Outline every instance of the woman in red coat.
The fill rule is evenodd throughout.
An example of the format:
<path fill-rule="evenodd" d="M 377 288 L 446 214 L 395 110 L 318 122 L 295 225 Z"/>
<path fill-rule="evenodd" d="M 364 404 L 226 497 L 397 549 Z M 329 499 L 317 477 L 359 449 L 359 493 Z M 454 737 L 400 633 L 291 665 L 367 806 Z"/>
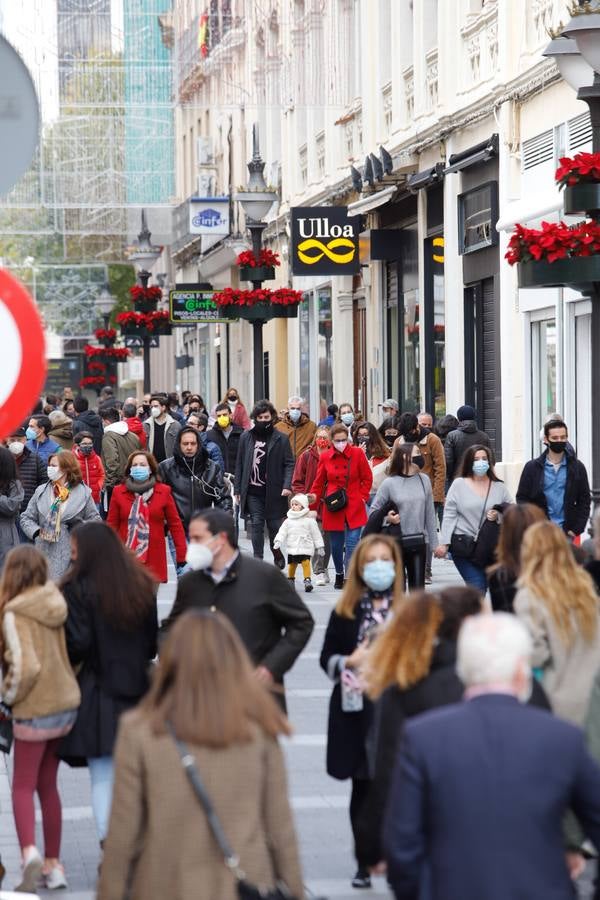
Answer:
<path fill-rule="evenodd" d="M 330 429 L 326 426 L 318 426 L 312 445 L 300 454 L 295 465 L 292 481 L 292 494 L 309 493 L 317 473 L 319 461 L 323 453 L 331 448 Z M 317 512 L 318 525 L 324 540 L 325 556 L 319 556 L 316 552 L 313 557 L 312 564 L 317 586 L 324 586 L 330 582 L 328 571 L 331 551 L 328 533 L 323 531 L 323 502 L 311 504 L 311 509 Z"/>
<path fill-rule="evenodd" d="M 315 479 L 312 485 L 309 499 L 313 502 L 319 502 L 323 497 L 323 530 L 328 532 L 336 574 L 334 587 L 341 590 L 344 585 L 344 571 L 347 572 L 352 554 L 360 538 L 361 529 L 367 522 L 366 502 L 369 498 L 372 482 L 372 471 L 364 451 L 348 442 L 348 430 L 345 425 L 338 423 L 331 428 L 332 449 L 325 451 L 320 458 Z M 333 512 L 327 506 L 326 498 L 343 488 L 347 497 L 347 502 L 343 507 Z"/>
<path fill-rule="evenodd" d="M 74 437 L 73 452 L 79 465 L 84 483 L 90 488 L 94 502 L 99 507 L 101 493 L 105 479 L 104 468 L 100 457 L 94 449 L 92 432 L 80 431 Z"/>
<path fill-rule="evenodd" d="M 176 551 L 177 566 L 184 566 L 187 549 L 184 530 L 170 488 L 166 485 L 158 482 L 158 467 L 154 456 L 146 451 L 136 451 L 130 455 L 125 472 L 124 483 L 115 487 L 112 493 L 107 520 L 108 524 L 116 530 L 125 545 L 148 567 L 159 582 L 167 582 L 167 568 L 165 534 L 165 524 L 172 537 Z"/>

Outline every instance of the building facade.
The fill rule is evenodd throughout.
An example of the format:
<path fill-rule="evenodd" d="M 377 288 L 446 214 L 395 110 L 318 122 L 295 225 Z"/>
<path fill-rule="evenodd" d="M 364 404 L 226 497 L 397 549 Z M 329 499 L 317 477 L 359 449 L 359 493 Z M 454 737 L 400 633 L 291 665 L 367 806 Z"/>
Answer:
<path fill-rule="evenodd" d="M 383 398 L 396 396 L 402 408 L 444 414 L 469 401 L 477 408 L 480 425 L 490 434 L 501 469 L 513 488 L 524 460 L 540 452 L 539 430 L 547 413 L 558 410 L 565 415 L 581 459 L 590 462 L 590 378 L 580 377 L 589 358 L 589 302 L 567 290 L 521 291 L 503 256 L 515 221 L 531 224 L 562 214 L 561 198 L 552 178 L 558 156 L 590 148 L 591 134 L 586 108 L 560 78 L 553 62 L 542 57 L 550 29 L 569 17 L 564 2 L 547 0 L 275 0 L 259 4 L 243 0 L 183 0 L 174 7 L 177 203 L 171 256 L 175 281 L 236 285 L 235 255 L 249 243 L 234 191 L 246 183 L 252 125 L 258 123 L 267 181 L 279 190 L 280 201 L 271 212 L 264 240 L 282 256 L 276 282 L 305 292 L 298 318 L 270 323 L 265 329 L 265 369 L 269 393 L 279 407 L 291 393 L 304 395 L 312 418 L 319 418 L 328 402 L 348 401 L 374 421 Z M 178 381 L 215 399 L 232 382 L 245 400 L 253 396 L 251 327 L 244 323 L 200 326 L 177 334 Z M 293 276 L 290 267 L 290 209 L 300 206 L 343 206 L 360 218 L 362 267 L 355 276 Z M 189 234 L 189 198 L 208 195 L 231 197 L 229 233 L 213 241 Z"/>

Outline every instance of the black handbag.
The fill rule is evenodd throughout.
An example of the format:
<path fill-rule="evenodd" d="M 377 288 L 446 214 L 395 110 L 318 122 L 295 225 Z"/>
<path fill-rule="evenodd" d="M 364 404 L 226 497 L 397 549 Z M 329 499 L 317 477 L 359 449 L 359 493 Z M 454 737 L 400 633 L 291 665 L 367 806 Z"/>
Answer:
<path fill-rule="evenodd" d="M 233 874 L 237 883 L 237 893 L 240 900 L 295 900 L 283 883 L 266 893 L 262 892 L 246 880 L 245 874 L 241 868 L 239 859 L 229 844 L 210 798 L 207 793 L 194 759 L 186 745 L 178 739 L 172 727 L 169 723 L 168 728 L 173 738 L 178 750 L 184 770 L 197 797 L 206 815 L 213 836 L 223 856 L 225 865 Z"/>
<path fill-rule="evenodd" d="M 450 550 L 453 557 L 474 560 L 477 548 L 477 543 L 482 526 L 486 513 L 487 502 L 491 488 L 491 480 L 488 479 L 488 487 L 477 531 L 476 537 L 461 533 L 454 532 L 451 537 L 450 546 Z"/>
<path fill-rule="evenodd" d="M 324 501 L 325 505 L 330 512 L 334 513 L 345 508 L 347 506 L 348 498 L 347 491 L 349 482 L 350 468 L 351 463 L 349 460 L 345 486 L 324 497 Z"/>
<path fill-rule="evenodd" d="M 0 752 L 7 754 L 10 753 L 13 741 L 13 729 L 12 710 L 4 702 L 0 702 Z"/>

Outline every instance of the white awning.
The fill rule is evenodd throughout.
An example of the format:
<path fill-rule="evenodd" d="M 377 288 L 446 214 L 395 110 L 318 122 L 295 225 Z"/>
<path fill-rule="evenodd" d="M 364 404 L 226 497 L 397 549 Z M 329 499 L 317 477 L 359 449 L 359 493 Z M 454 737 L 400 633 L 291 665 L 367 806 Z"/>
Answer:
<path fill-rule="evenodd" d="M 505 205 L 501 216 L 496 224 L 497 231 L 511 231 L 517 223 L 524 224 L 536 220 L 551 213 L 563 214 L 563 195 L 556 190 L 552 190 L 543 194 L 531 195 L 509 202 Z"/>
<path fill-rule="evenodd" d="M 352 216 L 369 212 L 385 204 L 392 199 L 398 190 L 397 186 L 393 185 L 380 191 L 375 192 L 348 205 L 348 216 Z"/>

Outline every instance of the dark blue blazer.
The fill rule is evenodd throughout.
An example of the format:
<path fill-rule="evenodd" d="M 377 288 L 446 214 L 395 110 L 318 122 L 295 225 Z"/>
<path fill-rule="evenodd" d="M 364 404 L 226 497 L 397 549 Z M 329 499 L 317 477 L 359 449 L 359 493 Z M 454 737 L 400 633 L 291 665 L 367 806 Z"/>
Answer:
<path fill-rule="evenodd" d="M 576 894 L 566 866 L 562 821 L 565 812 L 571 807 L 592 843 L 600 847 L 600 769 L 588 754 L 580 730 L 546 712 L 523 705 L 511 696 L 492 694 L 423 714 L 406 724 L 400 752 L 396 762 L 384 827 L 384 848 L 390 882 L 397 900 L 417 900 L 426 868 L 431 900 L 573 900 Z"/>

